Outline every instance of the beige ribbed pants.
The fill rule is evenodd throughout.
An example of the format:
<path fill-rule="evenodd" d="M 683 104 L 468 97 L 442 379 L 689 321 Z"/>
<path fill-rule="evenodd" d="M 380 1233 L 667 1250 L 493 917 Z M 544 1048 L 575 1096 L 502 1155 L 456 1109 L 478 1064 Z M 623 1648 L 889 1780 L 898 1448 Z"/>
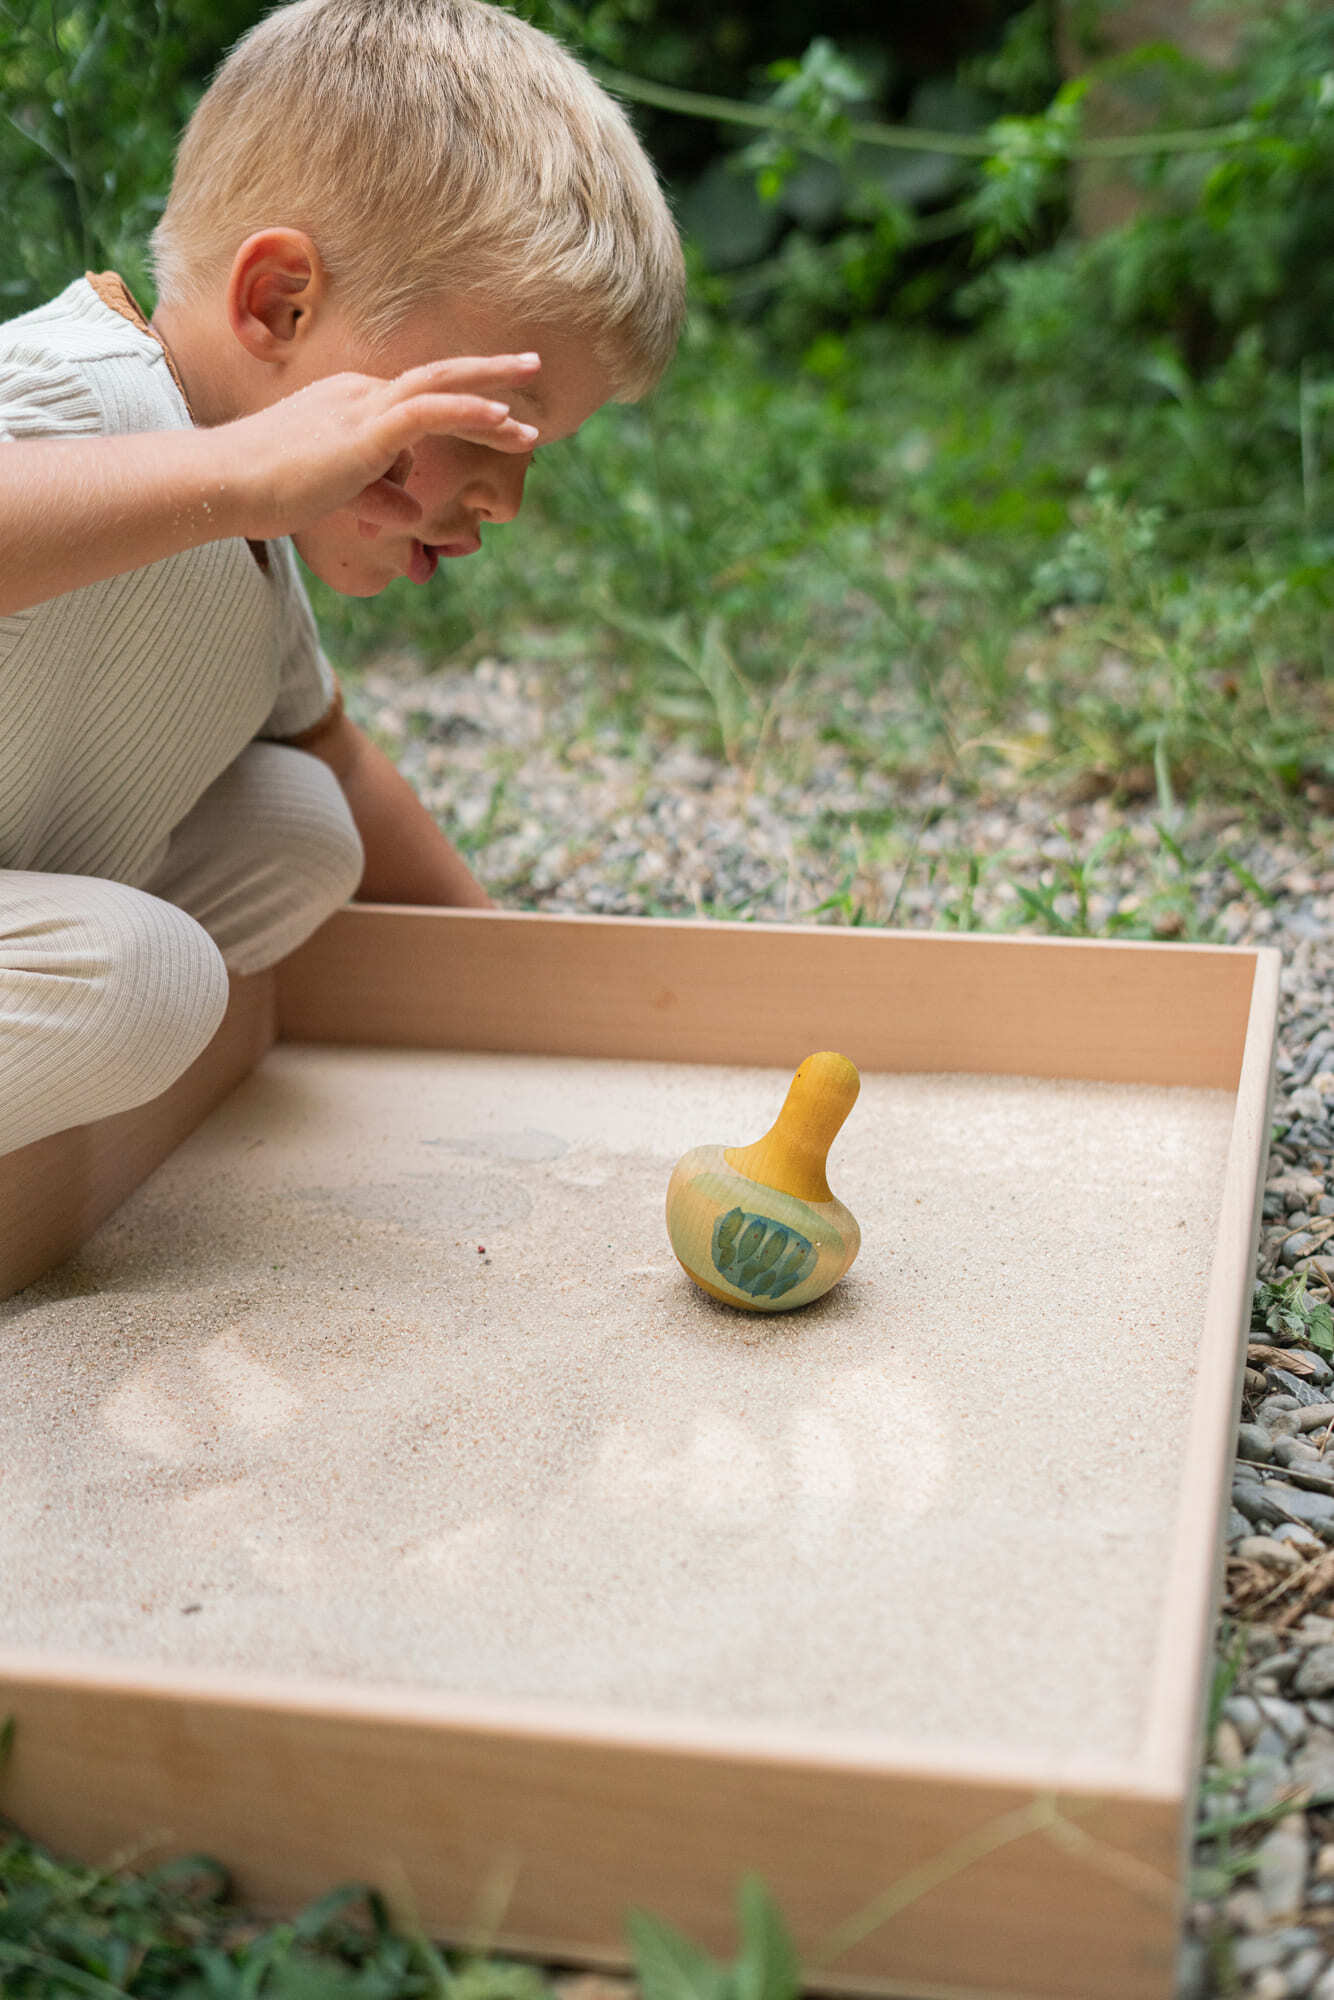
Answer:
<path fill-rule="evenodd" d="M 355 891 L 364 864 L 360 841 L 337 779 L 316 757 L 286 746 L 255 742 L 213 784 L 172 834 L 162 865 L 141 889 L 91 876 L 0 870 L 0 1154 L 61 1129 L 143 1103 L 165 1089 L 205 1047 L 223 1016 L 229 972 L 257 972 L 291 951 Z"/>

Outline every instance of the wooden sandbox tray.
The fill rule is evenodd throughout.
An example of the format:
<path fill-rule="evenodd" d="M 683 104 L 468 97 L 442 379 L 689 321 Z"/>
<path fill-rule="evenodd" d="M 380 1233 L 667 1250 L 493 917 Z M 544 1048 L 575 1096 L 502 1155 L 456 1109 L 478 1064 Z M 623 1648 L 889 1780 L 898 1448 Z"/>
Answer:
<path fill-rule="evenodd" d="M 288 1912 L 342 1880 L 369 1880 L 430 1935 L 574 1964 L 623 1965 L 626 1907 L 645 1906 L 718 1952 L 731 1952 L 738 1877 L 760 1872 L 792 1925 L 811 1986 L 933 2000 L 1167 2000 L 1172 1989 L 1267 1142 L 1279 961 L 1273 951 L 351 906 L 273 974 L 239 982 L 214 1045 L 164 1098 L 0 1159 L 0 1298 L 0 1406 L 0 1713 L 17 1721 L 0 1810 L 32 1836 L 89 1861 L 204 1850 L 225 1862 L 251 1908 Z M 660 1208 L 672 1160 L 693 1143 L 758 1137 L 799 1060 L 820 1047 L 853 1057 L 864 1093 L 833 1150 L 829 1180 L 863 1224 L 862 1255 L 836 1290 L 800 1314 L 741 1315 L 697 1293 L 669 1255 Z"/>

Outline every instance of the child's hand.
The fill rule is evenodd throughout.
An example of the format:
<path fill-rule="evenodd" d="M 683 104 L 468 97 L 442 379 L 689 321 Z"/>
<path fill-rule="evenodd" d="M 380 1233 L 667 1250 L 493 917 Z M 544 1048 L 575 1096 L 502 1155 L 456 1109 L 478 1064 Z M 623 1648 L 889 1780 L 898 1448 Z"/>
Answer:
<path fill-rule="evenodd" d="M 322 378 L 261 411 L 206 432 L 228 513 L 239 519 L 234 532 L 259 540 L 295 533 L 340 508 L 353 507 L 366 533 L 384 528 L 411 529 L 423 511 L 401 484 L 412 446 L 427 435 L 452 435 L 511 453 L 530 452 L 539 431 L 511 417 L 506 395 L 530 381 L 540 371 L 539 357 L 530 355 L 456 358 L 416 367 L 392 379 L 346 372 Z"/>

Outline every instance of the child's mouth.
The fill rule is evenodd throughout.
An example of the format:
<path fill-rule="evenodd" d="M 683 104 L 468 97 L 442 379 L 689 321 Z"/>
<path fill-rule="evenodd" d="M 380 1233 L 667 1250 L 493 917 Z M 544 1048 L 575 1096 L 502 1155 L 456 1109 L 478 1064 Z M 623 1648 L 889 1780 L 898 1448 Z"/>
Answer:
<path fill-rule="evenodd" d="M 440 559 L 456 559 L 476 552 L 480 547 L 480 538 L 475 537 L 431 545 L 414 540 L 407 574 L 413 582 L 419 584 L 428 583 L 434 575 Z"/>

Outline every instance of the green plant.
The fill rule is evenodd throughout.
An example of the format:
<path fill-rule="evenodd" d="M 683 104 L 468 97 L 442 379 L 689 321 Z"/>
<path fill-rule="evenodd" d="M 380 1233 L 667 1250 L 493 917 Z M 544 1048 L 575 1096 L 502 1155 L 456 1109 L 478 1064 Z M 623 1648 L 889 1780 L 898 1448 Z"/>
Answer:
<path fill-rule="evenodd" d="M 729 1965 L 716 1960 L 678 1931 L 640 1909 L 628 1913 L 626 1926 L 642 2000 L 796 2000 L 800 1990 L 800 1972 L 793 1944 L 781 1914 L 761 1879 L 751 1874 L 740 1883 L 737 1904 L 740 1944 L 736 1960 Z"/>
<path fill-rule="evenodd" d="M 1276 1284 L 1265 1280 L 1257 1281 L 1253 1295 L 1251 1321 L 1252 1332 L 1267 1333 L 1281 1341 L 1293 1344 L 1305 1343 L 1327 1354 L 1334 1354 L 1334 1316 L 1328 1299 L 1309 1296 L 1307 1273 L 1290 1274 Z"/>

